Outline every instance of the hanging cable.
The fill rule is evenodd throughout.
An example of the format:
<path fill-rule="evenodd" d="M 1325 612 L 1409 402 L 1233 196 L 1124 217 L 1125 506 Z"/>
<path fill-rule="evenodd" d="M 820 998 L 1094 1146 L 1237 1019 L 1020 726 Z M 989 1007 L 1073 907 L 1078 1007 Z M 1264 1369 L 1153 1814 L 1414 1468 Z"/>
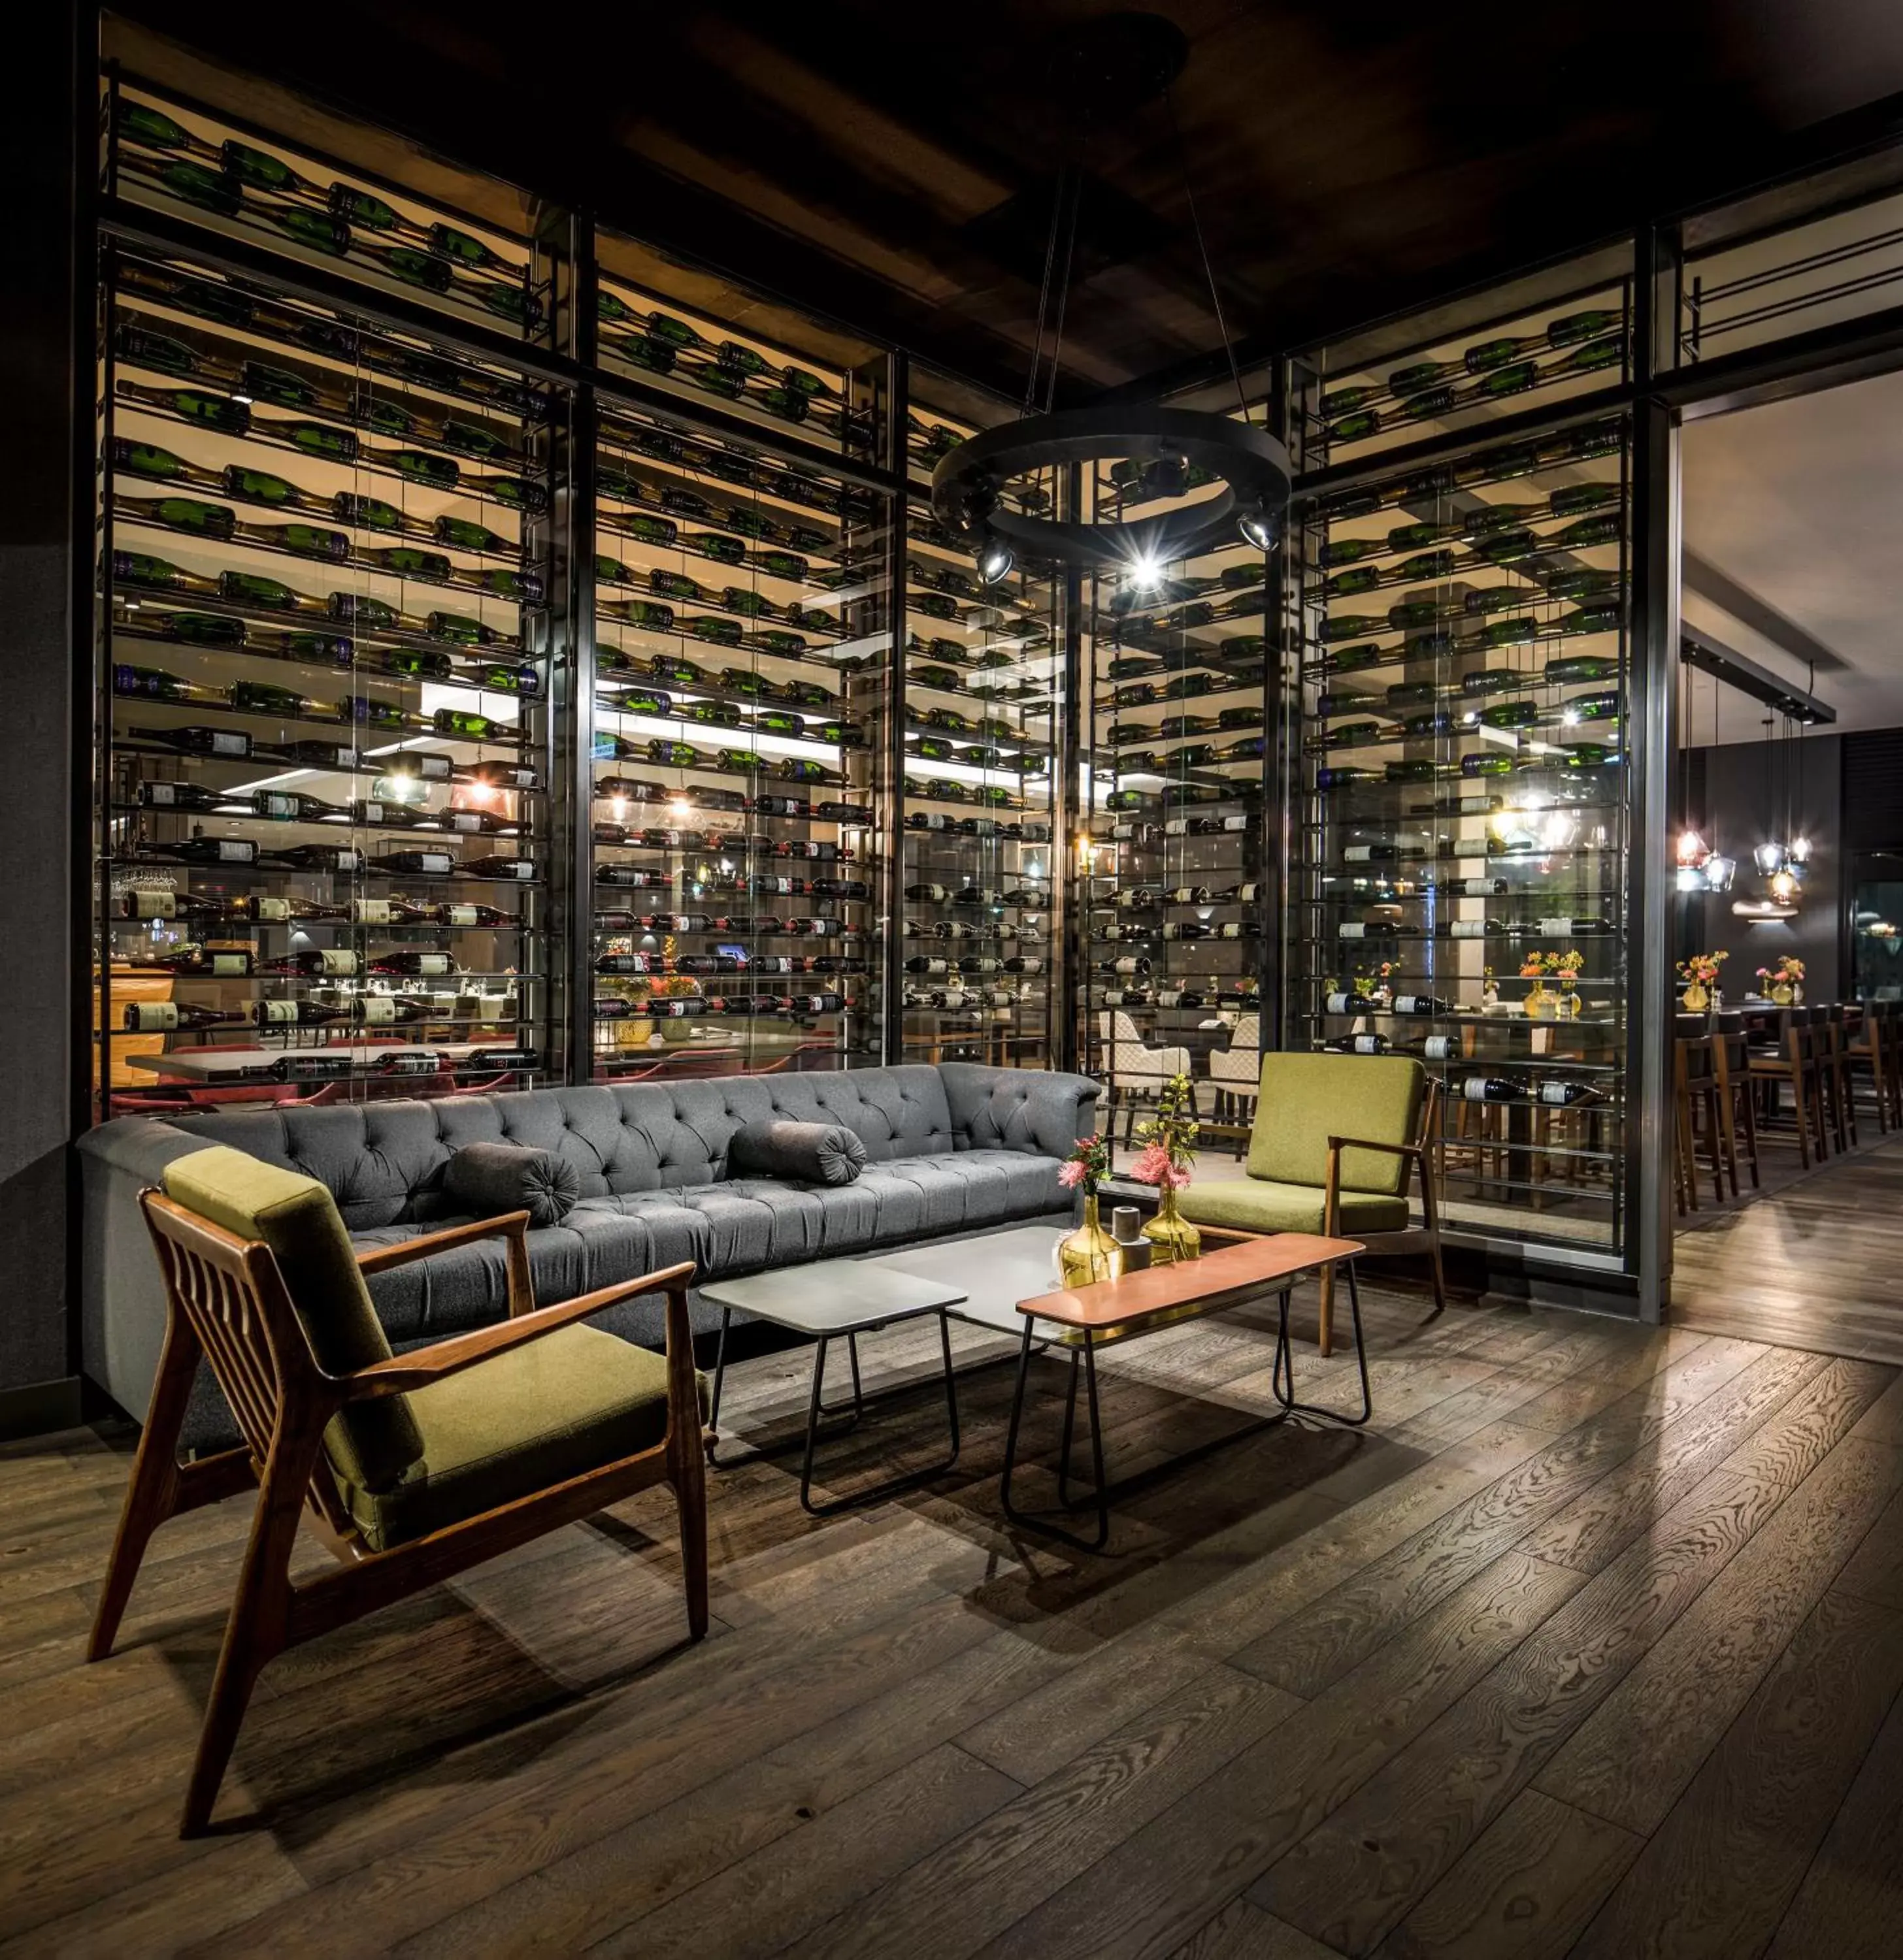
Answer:
<path fill-rule="evenodd" d="M 1248 420 L 1248 405 L 1234 351 L 1227 329 L 1195 199 L 1180 123 L 1175 107 L 1173 91 L 1165 88 L 1163 97 L 1168 113 L 1195 240 L 1210 297 L 1213 313 L 1237 396 L 1241 418 L 1245 422 Z"/>
<path fill-rule="evenodd" d="M 1081 196 L 1081 170 L 1060 173 L 1060 212 L 1064 208 L 1066 177 L 1069 175 L 1068 222 L 1065 228 L 1065 243 L 1057 284 L 1057 304 L 1044 409 L 1047 414 L 1053 411 Z"/>
<path fill-rule="evenodd" d="M 1064 207 L 1065 175 L 1061 168 L 1057 174 L 1056 196 L 1047 240 L 1035 324 L 1035 332 L 1020 418 L 1030 415 L 1034 406 L 1051 285 Z"/>

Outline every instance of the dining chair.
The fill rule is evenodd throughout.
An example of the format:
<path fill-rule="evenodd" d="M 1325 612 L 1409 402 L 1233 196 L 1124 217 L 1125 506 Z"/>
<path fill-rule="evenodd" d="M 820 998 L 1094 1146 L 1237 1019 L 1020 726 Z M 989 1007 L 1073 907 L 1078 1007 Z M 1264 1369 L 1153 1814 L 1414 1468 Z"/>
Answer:
<path fill-rule="evenodd" d="M 1116 1110 L 1122 1109 L 1125 1120 L 1125 1144 L 1132 1143 L 1138 1109 L 1154 1102 L 1175 1077 L 1193 1075 L 1193 1058 L 1188 1048 L 1180 1046 L 1149 1047 L 1127 1013 L 1114 1009 L 1098 1014 L 1099 1032 L 1111 1109 L 1109 1127 L 1114 1130 Z"/>

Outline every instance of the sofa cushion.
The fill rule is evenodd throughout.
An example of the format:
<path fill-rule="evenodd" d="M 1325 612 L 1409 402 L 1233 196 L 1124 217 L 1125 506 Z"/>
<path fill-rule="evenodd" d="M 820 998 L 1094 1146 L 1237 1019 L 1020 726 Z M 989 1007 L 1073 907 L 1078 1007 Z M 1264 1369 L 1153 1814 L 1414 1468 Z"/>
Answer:
<path fill-rule="evenodd" d="M 330 1375 L 344 1375 L 390 1358 L 391 1351 L 330 1192 L 318 1181 L 228 1147 L 214 1147 L 174 1160 L 163 1173 L 166 1192 L 177 1204 L 240 1238 L 269 1246 L 317 1367 Z M 333 1417 L 325 1430 L 326 1449 L 339 1475 L 372 1492 L 391 1487 L 422 1452 L 422 1440 L 404 1396 L 393 1395 L 348 1405 Z"/>
<path fill-rule="evenodd" d="M 1248 1231 L 1318 1233 L 1322 1230 L 1324 1192 L 1315 1186 L 1260 1179 L 1253 1176 L 1195 1183 L 1178 1192 L 1178 1209 L 1191 1222 Z M 1408 1205 L 1404 1198 L 1345 1190 L 1340 1194 L 1337 1221 L 1344 1236 L 1406 1230 L 1409 1222 Z"/>
<path fill-rule="evenodd" d="M 885 1246 L 1013 1219 L 1028 1218 L 1070 1209 L 1069 1196 L 1057 1182 L 1058 1162 L 1006 1150 L 971 1150 L 947 1157 L 926 1157 L 869 1166 L 854 1188 L 868 1188 L 878 1201 L 875 1243 Z"/>
<path fill-rule="evenodd" d="M 866 1149 L 855 1133 L 843 1126 L 777 1119 L 744 1125 L 733 1134 L 728 1152 L 728 1175 L 754 1174 L 814 1185 L 837 1185 L 852 1183 L 865 1165 Z"/>
<path fill-rule="evenodd" d="M 1320 1187 L 1327 1178 L 1328 1137 L 1336 1134 L 1402 1146 L 1413 1141 L 1426 1074 L 1420 1062 L 1406 1056 L 1347 1057 L 1323 1053 L 1271 1052 L 1263 1057 L 1258 1103 L 1251 1132 L 1247 1168 L 1251 1179 Z M 1407 1160 L 1388 1153 L 1349 1150 L 1342 1153 L 1340 1188 L 1393 1195 L 1403 1190 Z"/>
<path fill-rule="evenodd" d="M 582 1324 L 563 1328 L 412 1393 L 408 1398 L 420 1437 L 421 1454 L 392 1488 L 375 1491 L 347 1480 L 341 1486 L 351 1515 L 373 1548 L 381 1551 L 664 1442 L 667 1427 L 667 1370 L 664 1357 Z M 702 1418 L 707 1413 L 708 1382 L 699 1376 Z"/>
<path fill-rule="evenodd" d="M 517 1210 L 527 1211 L 531 1226 L 543 1227 L 559 1223 L 579 1198 L 579 1176 L 572 1161 L 554 1152 L 500 1142 L 475 1142 L 454 1150 L 444 1168 L 441 1187 L 448 1201 L 476 1217 L 497 1217 Z"/>

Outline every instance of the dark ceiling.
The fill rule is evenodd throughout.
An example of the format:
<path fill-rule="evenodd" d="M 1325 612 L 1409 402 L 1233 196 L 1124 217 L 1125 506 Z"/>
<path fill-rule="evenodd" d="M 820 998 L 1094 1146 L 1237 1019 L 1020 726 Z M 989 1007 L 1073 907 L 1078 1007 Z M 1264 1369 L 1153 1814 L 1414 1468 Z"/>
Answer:
<path fill-rule="evenodd" d="M 134 0 L 127 11 L 183 41 L 283 79 L 667 245 L 724 266 L 992 385 L 1022 391 L 1059 170 L 1081 173 L 1075 274 L 1064 323 L 1063 392 L 1070 396 L 1178 371 L 1221 344 L 1199 266 L 1170 107 L 1085 103 L 1073 83 L 1053 87 L 1053 50 L 1105 8 L 1059 0 L 1012 5 L 814 0 L 767 9 L 735 0 L 552 12 L 489 0 L 328 0 L 320 11 L 222 0 Z M 1171 99 L 1231 336 L 1258 352 L 1299 345 L 1761 178 L 1801 152 L 1857 141 L 1891 116 L 1903 84 L 1903 7 L 1890 0 L 1621 0 L 1429 8 L 1382 0 L 1279 6 L 1162 0 L 1190 51 Z"/>

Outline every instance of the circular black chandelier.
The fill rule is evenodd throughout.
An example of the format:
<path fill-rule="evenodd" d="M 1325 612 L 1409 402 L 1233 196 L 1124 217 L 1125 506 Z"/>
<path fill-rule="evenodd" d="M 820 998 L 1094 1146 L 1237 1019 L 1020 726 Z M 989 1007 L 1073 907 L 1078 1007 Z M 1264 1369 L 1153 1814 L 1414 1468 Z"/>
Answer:
<path fill-rule="evenodd" d="M 980 579 L 990 584 L 1007 575 L 1016 559 L 1068 565 L 1089 571 L 1123 570 L 1140 583 L 1156 583 L 1162 568 L 1236 536 L 1265 552 L 1277 542 L 1291 485 L 1286 450 L 1265 431 L 1216 412 L 1147 405 L 1065 411 L 1036 415 L 973 436 L 945 455 L 935 470 L 932 486 L 934 512 L 941 524 L 973 548 Z M 1223 483 L 1217 495 L 1152 517 L 1127 522 L 1087 523 L 1037 517 L 1006 508 L 1004 489 L 1012 479 L 1051 466 L 1126 459 L 1162 466 L 1152 479 L 1163 495 L 1181 494 L 1192 466 Z"/>
<path fill-rule="evenodd" d="M 1075 167 L 1060 173 L 1021 418 L 967 438 L 941 459 L 932 477 L 932 499 L 938 523 L 972 551 L 980 582 L 994 585 L 1022 561 L 1092 572 L 1123 572 L 1139 587 L 1160 584 L 1166 566 L 1236 537 L 1265 553 L 1278 542 L 1291 489 L 1287 451 L 1266 429 L 1252 426 L 1200 222 L 1169 88 L 1187 62 L 1189 44 L 1174 24 L 1153 14 L 1114 14 L 1076 28 L 1056 49 L 1052 68 L 1066 98 L 1127 113 L 1140 103 L 1160 97 L 1168 110 L 1197 248 L 1241 415 L 1149 404 L 1054 412 L 1053 404 L 1076 224 L 1077 185 Z M 1009 492 L 1013 481 L 1050 468 L 1107 461 L 1142 463 L 1152 495 L 1171 499 L 1185 493 L 1192 469 L 1222 486 L 1216 495 L 1140 520 L 1089 523 L 1034 515 Z M 1041 412 L 1034 412 L 1047 330 L 1052 338 Z"/>

